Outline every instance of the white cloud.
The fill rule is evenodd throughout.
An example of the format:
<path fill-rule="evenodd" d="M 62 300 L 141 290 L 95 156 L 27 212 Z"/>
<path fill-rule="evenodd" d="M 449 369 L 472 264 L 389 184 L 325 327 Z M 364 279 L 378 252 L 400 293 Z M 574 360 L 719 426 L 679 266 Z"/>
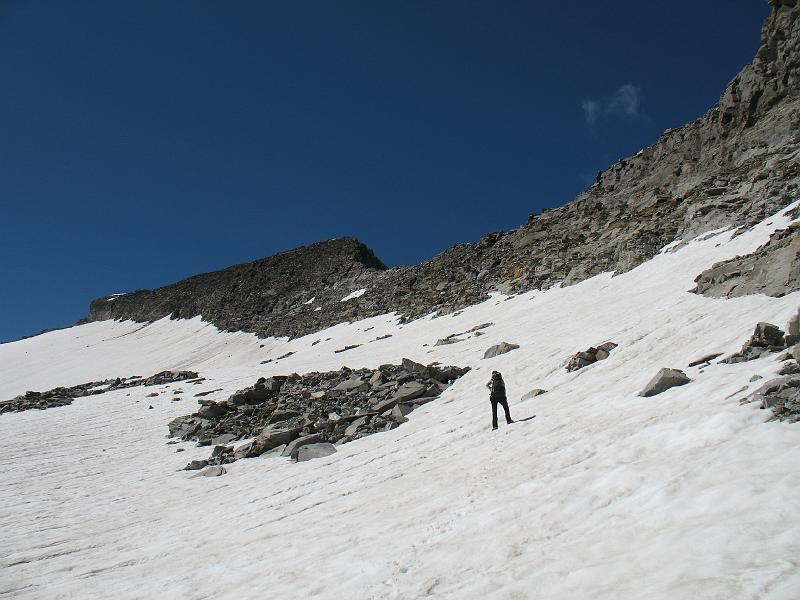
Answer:
<path fill-rule="evenodd" d="M 593 130 L 599 122 L 611 118 L 621 118 L 634 119 L 639 116 L 641 88 L 633 84 L 624 84 L 617 89 L 612 96 L 601 99 L 584 99 L 581 104 L 587 125 Z"/>

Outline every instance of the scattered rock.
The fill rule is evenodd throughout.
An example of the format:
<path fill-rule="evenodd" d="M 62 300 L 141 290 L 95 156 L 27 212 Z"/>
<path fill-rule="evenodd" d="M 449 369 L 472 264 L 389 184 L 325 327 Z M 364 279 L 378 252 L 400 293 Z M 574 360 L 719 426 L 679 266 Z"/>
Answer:
<path fill-rule="evenodd" d="M 566 370 L 570 372 L 578 370 L 596 362 L 608 358 L 610 352 L 618 346 L 616 343 L 608 341 L 596 347 L 591 347 L 584 351 L 579 352 L 571 357 L 565 366 Z"/>
<path fill-rule="evenodd" d="M 748 341 L 745 343 L 740 351 L 721 361 L 724 363 L 730 364 L 744 362 L 757 359 L 769 353 L 777 352 L 785 348 L 784 332 L 775 325 L 764 322 L 759 322 L 756 326 L 754 332 Z"/>
<path fill-rule="evenodd" d="M 669 368 L 662 368 L 645 387 L 639 395 L 643 397 L 650 397 L 661 393 L 673 387 L 680 386 L 687 384 L 691 381 L 682 371 Z"/>
<path fill-rule="evenodd" d="M 258 379 L 253 386 L 236 391 L 225 401 L 198 400 L 200 407 L 196 413 L 179 417 L 169 423 L 170 436 L 195 441 L 200 445 L 216 446 L 208 464 L 227 464 L 236 460 L 263 455 L 285 445 L 283 452 L 290 456 L 301 446 L 312 443 L 343 443 L 398 426 L 415 406 L 435 400 L 453 382 L 470 370 L 436 363 L 425 365 L 406 358 L 400 365 L 385 364 L 376 369 L 352 369 L 344 367 L 337 371 L 311 373 Z M 243 438 L 255 438 L 232 449 L 226 445 Z"/>
<path fill-rule="evenodd" d="M 756 374 L 754 374 L 749 380 L 750 382 L 754 382 L 763 379 L 763 376 Z"/>
<path fill-rule="evenodd" d="M 170 382 L 185 381 L 198 377 L 197 373 L 190 371 L 164 371 L 146 378 L 135 376 L 127 378 L 118 378 L 86 383 L 66 388 L 60 387 L 43 392 L 29 391 L 11 400 L 0 402 L 0 414 L 8 412 L 18 412 L 33 409 L 42 410 L 55 407 L 70 405 L 75 398 L 96 395 L 116 390 L 142 386 L 163 385 Z M 154 392 L 145 397 L 155 397 L 160 394 Z"/>
<path fill-rule="evenodd" d="M 800 421 L 800 375 L 793 374 L 768 381 L 748 398 L 748 402 L 758 401 L 762 409 L 771 409 L 773 413 L 772 419 L 793 422 Z"/>

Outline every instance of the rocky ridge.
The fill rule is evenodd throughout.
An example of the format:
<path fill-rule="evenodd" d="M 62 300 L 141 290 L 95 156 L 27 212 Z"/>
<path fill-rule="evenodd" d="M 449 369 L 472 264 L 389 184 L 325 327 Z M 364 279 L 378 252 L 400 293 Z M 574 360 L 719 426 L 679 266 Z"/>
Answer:
<path fill-rule="evenodd" d="M 625 272 L 644 262 L 668 243 L 722 227 L 749 227 L 797 199 L 800 180 L 800 8 L 796 0 L 772 0 L 773 11 L 762 26 L 761 44 L 754 59 L 727 86 L 718 102 L 702 117 L 682 127 L 667 130 L 653 145 L 599 173 L 594 184 L 569 204 L 532 216 L 515 231 L 490 233 L 473 244 L 459 244 L 416 266 L 387 269 L 364 244 L 350 238 L 316 244 L 213 273 L 199 275 L 160 289 L 96 299 L 91 305 L 87 320 L 126 319 L 150 321 L 166 316 L 185 318 L 199 315 L 222 329 L 248 331 L 264 336 L 300 336 L 340 322 L 395 311 L 410 319 L 433 312 L 447 313 L 484 300 L 491 291 L 514 293 L 561 284 L 569 285 L 605 271 Z M 786 293 L 782 286 L 772 287 L 768 293 Z M 746 294 L 747 286 L 736 284 Z"/>

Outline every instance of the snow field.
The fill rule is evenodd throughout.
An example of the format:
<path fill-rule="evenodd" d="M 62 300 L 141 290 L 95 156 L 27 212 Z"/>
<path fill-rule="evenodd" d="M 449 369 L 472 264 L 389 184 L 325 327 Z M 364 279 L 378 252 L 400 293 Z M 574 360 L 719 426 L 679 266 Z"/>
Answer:
<path fill-rule="evenodd" d="M 0 483 L 0 597 L 51 598 L 247 598 L 254 597 L 379 599 L 666 598 L 795 598 L 800 596 L 800 482 L 798 425 L 764 423 L 769 413 L 737 402 L 764 382 L 749 382 L 753 373 L 769 377 L 781 366 L 774 356 L 742 364 L 685 368 L 703 353 L 737 351 L 759 320 L 784 326 L 800 305 L 800 295 L 714 300 L 688 293 L 697 274 L 715 262 L 752 251 L 788 221 L 787 210 L 737 237 L 726 231 L 668 249 L 635 270 L 619 276 L 602 275 L 570 287 L 490 299 L 455 316 L 428 317 L 399 327 L 393 314 L 337 326 L 303 338 L 259 340 L 250 334 L 221 332 L 198 319 L 141 324 L 102 321 L 0 346 L 0 397 L 110 377 L 151 374 L 166 369 L 193 369 L 209 379 L 202 384 L 128 389 L 76 400 L 71 406 L 0 416 L 4 476 Z M 238 461 L 221 478 L 195 478 L 179 469 L 192 459 L 206 457 L 211 449 L 165 444 L 168 420 L 196 410 L 195 392 L 224 388 L 208 398 L 222 399 L 261 376 L 396 363 L 403 357 L 474 367 L 438 400 L 416 410 L 402 427 L 342 446 L 336 455 L 301 464 L 270 457 Z M 492 368 L 504 372 L 513 418 L 536 417 L 492 432 L 485 383 Z M 660 367 L 682 368 L 694 381 L 651 398 L 636 395 Z M 607 340 L 620 344 L 608 359 L 569 374 L 562 367 L 571 354 Z M 455 344 L 433 347 L 436 340 L 485 322 L 495 324 Z M 520 344 L 519 350 L 483 361 L 486 347 L 504 341 Z M 549 392 L 522 403 L 519 396 L 536 386 Z M 276 363 L 258 364 L 291 351 L 297 353 Z M 354 343 L 363 345 L 338 355 L 333 351 Z M 144 396 L 163 387 L 168 392 L 155 399 Z"/>

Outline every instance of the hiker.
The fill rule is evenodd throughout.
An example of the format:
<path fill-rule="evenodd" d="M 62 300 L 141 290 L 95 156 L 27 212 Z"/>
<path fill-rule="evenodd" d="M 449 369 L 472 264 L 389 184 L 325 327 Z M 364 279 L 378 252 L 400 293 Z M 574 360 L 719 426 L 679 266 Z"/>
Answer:
<path fill-rule="evenodd" d="M 505 385 L 501 374 L 497 371 L 493 371 L 491 379 L 485 386 L 491 390 L 490 399 L 492 406 L 492 430 L 498 429 L 497 412 L 498 403 L 502 405 L 504 410 L 507 423 L 510 424 L 514 422 L 511 418 L 508 403 L 506 398 Z"/>

